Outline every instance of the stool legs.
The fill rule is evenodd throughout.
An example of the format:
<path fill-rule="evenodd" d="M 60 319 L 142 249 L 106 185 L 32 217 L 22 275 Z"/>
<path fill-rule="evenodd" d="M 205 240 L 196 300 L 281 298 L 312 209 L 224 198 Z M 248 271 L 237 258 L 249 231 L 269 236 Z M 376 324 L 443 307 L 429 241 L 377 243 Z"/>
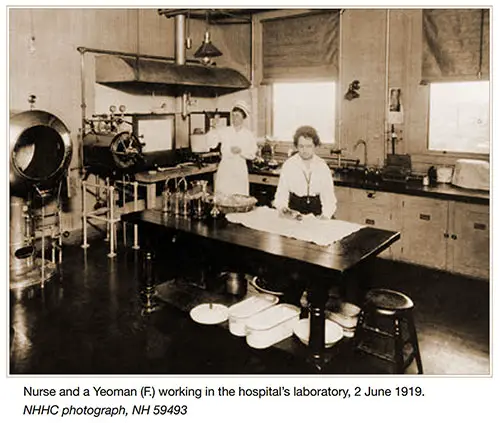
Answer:
<path fill-rule="evenodd" d="M 404 347 L 404 342 L 401 325 L 401 321 L 399 318 L 395 318 L 393 322 L 394 340 L 394 352 L 395 370 L 397 374 L 403 374 L 405 369 L 404 368 L 404 355 L 403 351 Z"/>
<path fill-rule="evenodd" d="M 381 317 L 375 310 L 369 311 L 362 310 L 359 315 L 354 342 L 354 347 L 370 355 L 383 359 L 392 363 L 395 374 L 403 374 L 414 358 L 416 363 L 418 374 L 423 374 L 423 369 L 418 342 L 417 335 L 412 313 L 407 311 L 395 316 L 384 316 L 392 321 L 392 331 L 387 332 L 373 326 L 370 320 L 377 316 Z M 392 356 L 387 356 L 365 344 L 364 343 L 365 334 L 369 332 L 390 339 L 393 344 L 394 348 Z M 407 343 L 411 345 L 412 350 L 407 360 L 405 360 L 404 353 L 404 348 Z M 408 339 L 404 337 L 403 327 L 403 323 L 406 323 Z"/>
<path fill-rule="evenodd" d="M 408 317 L 408 329 L 413 349 L 413 353 L 416 361 L 418 374 L 423 374 L 423 367 L 419 347 L 416 329 L 412 315 L 410 314 Z"/>

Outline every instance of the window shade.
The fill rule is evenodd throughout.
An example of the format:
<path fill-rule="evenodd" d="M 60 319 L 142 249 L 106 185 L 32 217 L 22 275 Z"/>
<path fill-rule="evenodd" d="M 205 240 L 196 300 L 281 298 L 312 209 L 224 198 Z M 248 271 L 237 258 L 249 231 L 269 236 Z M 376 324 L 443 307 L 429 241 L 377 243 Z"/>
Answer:
<path fill-rule="evenodd" d="M 423 9 L 423 43 L 422 80 L 429 82 L 489 80 L 490 52 L 489 41 L 490 37 L 489 24 L 490 18 L 488 9 Z"/>
<path fill-rule="evenodd" d="M 340 14 L 338 10 L 325 11 L 305 15 L 267 20 L 262 22 L 263 58 L 263 82 L 290 80 L 319 79 L 336 79 L 338 75 L 339 27 Z"/>

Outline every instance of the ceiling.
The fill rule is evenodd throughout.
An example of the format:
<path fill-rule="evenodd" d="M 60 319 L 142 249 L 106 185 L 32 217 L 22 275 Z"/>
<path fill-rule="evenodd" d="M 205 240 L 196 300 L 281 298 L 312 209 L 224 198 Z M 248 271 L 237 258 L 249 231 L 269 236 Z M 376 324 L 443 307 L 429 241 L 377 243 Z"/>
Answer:
<path fill-rule="evenodd" d="M 158 13 L 167 17 L 172 17 L 180 14 L 184 14 L 191 19 L 206 20 L 211 24 L 217 24 L 221 25 L 226 24 L 246 24 L 251 22 L 252 15 L 259 13 L 272 11 L 278 9 L 245 9 L 242 8 L 238 9 L 158 9 Z"/>

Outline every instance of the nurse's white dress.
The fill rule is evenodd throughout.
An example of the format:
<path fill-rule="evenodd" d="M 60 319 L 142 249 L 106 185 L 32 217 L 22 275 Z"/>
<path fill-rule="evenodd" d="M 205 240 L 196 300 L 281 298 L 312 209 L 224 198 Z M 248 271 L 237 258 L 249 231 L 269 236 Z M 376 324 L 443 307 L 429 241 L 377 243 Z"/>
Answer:
<path fill-rule="evenodd" d="M 251 131 L 244 127 L 237 130 L 233 126 L 229 126 L 211 130 L 208 134 L 208 145 L 212 148 L 216 147 L 220 142 L 222 158 L 215 176 L 215 194 L 228 195 L 236 194 L 249 195 L 249 187 L 248 170 L 246 160 L 254 160 L 257 149 L 257 140 Z M 241 150 L 240 154 L 235 154 L 230 151 L 232 146 L 238 146 Z"/>

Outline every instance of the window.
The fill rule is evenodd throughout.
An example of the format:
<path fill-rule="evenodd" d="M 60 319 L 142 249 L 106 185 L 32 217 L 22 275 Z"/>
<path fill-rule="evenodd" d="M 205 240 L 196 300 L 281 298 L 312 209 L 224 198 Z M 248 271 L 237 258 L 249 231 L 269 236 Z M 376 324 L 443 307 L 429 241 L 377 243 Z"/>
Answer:
<path fill-rule="evenodd" d="M 490 146 L 490 130 L 489 107 L 490 90 L 488 81 L 475 81 L 473 82 L 462 82 L 430 83 L 430 92 L 429 135 L 429 150 L 468 153 L 488 154 Z"/>
<path fill-rule="evenodd" d="M 273 108 L 272 127 L 273 137 L 279 141 L 292 141 L 294 133 L 299 126 L 306 125 L 313 126 L 318 132 L 322 143 L 335 143 L 336 84 L 333 82 L 301 82 L 299 83 L 274 83 L 272 87 Z"/>

